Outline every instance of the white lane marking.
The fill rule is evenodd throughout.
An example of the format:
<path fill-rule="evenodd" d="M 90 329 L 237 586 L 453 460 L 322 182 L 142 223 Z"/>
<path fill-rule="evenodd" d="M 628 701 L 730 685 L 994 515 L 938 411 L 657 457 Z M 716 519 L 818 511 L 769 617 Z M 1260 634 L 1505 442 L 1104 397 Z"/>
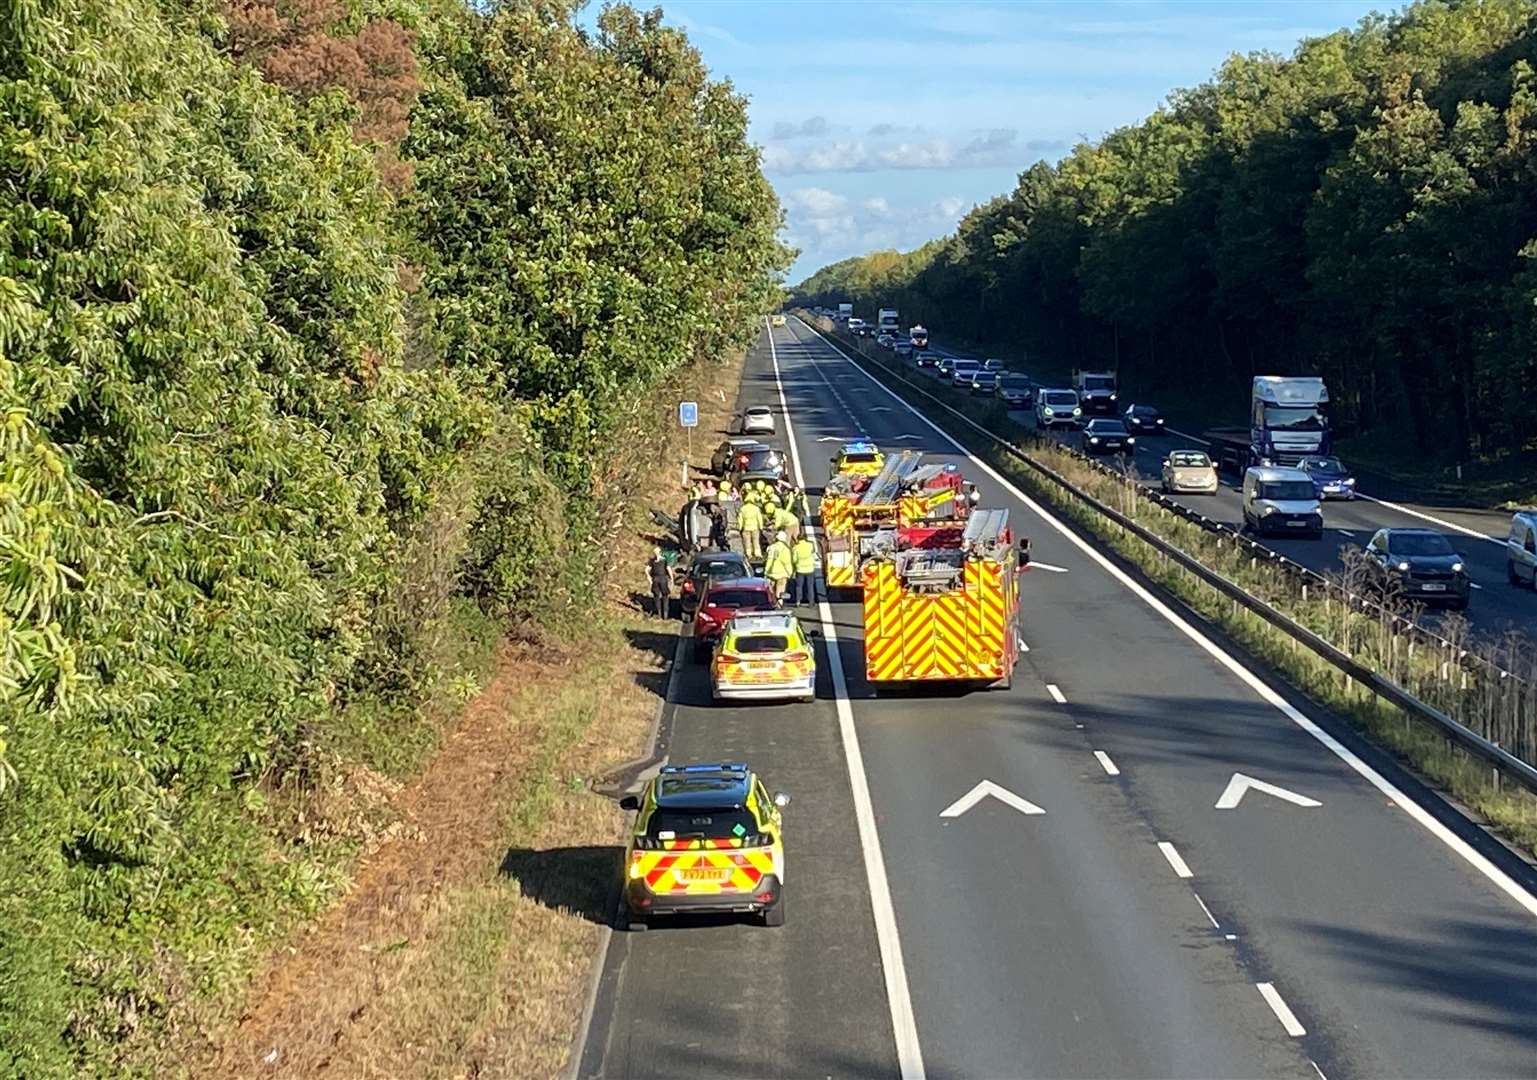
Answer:
<path fill-rule="evenodd" d="M 1202 898 L 1197 893 L 1191 892 L 1204 913 L 1215 929 L 1220 929 L 1220 924 L 1214 917 Z M 1229 935 L 1230 940 L 1233 935 Z"/>
<path fill-rule="evenodd" d="M 1164 856 L 1178 877 L 1182 879 L 1188 879 L 1194 876 L 1189 867 L 1171 842 L 1158 842 L 1157 846 Z"/>
<path fill-rule="evenodd" d="M 1058 686 L 1055 684 L 1047 683 L 1046 687 L 1049 694 L 1058 704 L 1066 704 L 1067 700 Z"/>
<path fill-rule="evenodd" d="M 1352 530 L 1342 529 L 1337 530 L 1340 534 L 1350 539 L 1354 539 L 1356 535 Z"/>
<path fill-rule="evenodd" d="M 1532 916 L 1537 916 L 1537 895 L 1532 894 L 1341 743 L 1319 727 L 1264 682 L 1259 676 L 1228 654 L 1114 564 L 1089 543 L 999 473 L 965 449 L 937 425 L 868 372 L 813 328 L 813 332 L 862 374 L 986 474 L 991 476 L 1073 545 L 1267 702 L 1327 749 Z"/>
<path fill-rule="evenodd" d="M 1320 1079 L 1321 1080 L 1328 1080 L 1322 1069 L 1318 1065 L 1315 1061 L 1309 1059 L 1310 1064 L 1314 1069 Z"/>
<path fill-rule="evenodd" d="M 1484 587 L 1476 582 L 1471 582 L 1470 580 L 1469 584 L 1471 588 L 1475 589 L 1482 590 Z"/>
<path fill-rule="evenodd" d="M 1028 565 L 1027 569 L 1038 569 L 1055 573 L 1070 573 L 1069 569 L 1052 564 L 1037 562 L 1032 560 Z"/>
<path fill-rule="evenodd" d="M 899 1072 L 903 1080 L 924 1080 L 925 1070 L 905 969 L 900 940 L 873 808 L 848 694 L 831 606 L 825 599 L 819 602 L 819 615 L 833 687 L 841 740 L 845 755 L 885 981 L 898 1058 Z M 772 363 L 797 485 L 804 491 L 805 481 L 782 383 L 771 325 L 769 335 Z M 807 536 L 814 535 L 814 529 L 808 525 Z"/>
<path fill-rule="evenodd" d="M 1021 638 L 1018 642 L 1020 654 L 1022 654 L 1030 652 L 1030 648 L 1026 642 Z"/>
<path fill-rule="evenodd" d="M 1300 1023 L 1289 1007 L 1270 982 L 1256 983 L 1260 993 L 1278 1019 L 1289 1036 L 1300 1037 L 1306 1035 L 1306 1030 Z"/>
<path fill-rule="evenodd" d="M 1415 518 L 1433 523 L 1462 534 L 1502 546 L 1506 546 L 1506 539 L 1485 534 L 1427 513 L 1418 511 L 1394 502 L 1377 498 L 1358 492 L 1357 497 L 1377 504 Z"/>
<path fill-rule="evenodd" d="M 1267 782 L 1258 780 L 1241 773 L 1235 772 L 1215 805 L 1214 809 L 1223 810 L 1234 809 L 1238 807 L 1247 792 L 1251 789 L 1301 807 L 1315 808 L 1322 805 L 1319 801 Z"/>
<path fill-rule="evenodd" d="M 1120 775 L 1120 771 L 1105 751 L 1098 750 L 1094 750 L 1093 754 L 1102 766 L 1106 774 L 1113 777 Z"/>
<path fill-rule="evenodd" d="M 1043 808 L 1025 799 L 989 780 L 983 779 L 965 794 L 940 812 L 940 816 L 946 818 L 960 817 L 984 799 L 991 797 L 1027 816 L 1041 815 L 1046 812 Z"/>

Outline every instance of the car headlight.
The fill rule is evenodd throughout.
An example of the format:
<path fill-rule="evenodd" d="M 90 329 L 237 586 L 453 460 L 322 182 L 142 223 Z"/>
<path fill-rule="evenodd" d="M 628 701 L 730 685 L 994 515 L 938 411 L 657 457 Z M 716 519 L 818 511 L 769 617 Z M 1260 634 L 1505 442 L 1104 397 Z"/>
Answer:
<path fill-rule="evenodd" d="M 1341 481 L 1344 485 L 1352 487 L 1355 486 L 1356 482 L 1355 478 L 1347 478 Z"/>
<path fill-rule="evenodd" d="M 1043 413 L 1046 417 L 1050 417 L 1054 415 L 1054 413 L 1052 409 L 1048 407 L 1043 408 Z"/>
<path fill-rule="evenodd" d="M 1090 444 L 1098 444 L 1100 440 L 1098 437 L 1092 437 L 1092 435 L 1089 439 Z"/>
<path fill-rule="evenodd" d="M 1408 572 L 1410 569 L 1410 563 L 1406 561 L 1400 561 L 1395 568 L 1401 572 Z"/>
<path fill-rule="evenodd" d="M 1155 422 L 1159 425 L 1163 425 L 1166 421 L 1162 418 L 1157 418 Z"/>
<path fill-rule="evenodd" d="M 1456 562 L 1452 565 L 1451 569 L 1453 573 L 1461 573 L 1464 569 L 1464 564 L 1460 562 Z"/>
<path fill-rule="evenodd" d="M 1109 394 L 1109 400 L 1113 402 L 1113 401 L 1117 400 L 1117 393 L 1113 392 Z"/>
<path fill-rule="evenodd" d="M 1135 445 L 1135 437 L 1130 436 L 1126 439 L 1127 445 Z"/>
<path fill-rule="evenodd" d="M 1082 409 L 1076 406 L 1073 410 L 1073 415 L 1077 416 L 1081 415 Z"/>
<path fill-rule="evenodd" d="M 1273 506 L 1265 506 L 1261 512 L 1262 516 L 1268 516 L 1276 512 L 1276 508 Z"/>

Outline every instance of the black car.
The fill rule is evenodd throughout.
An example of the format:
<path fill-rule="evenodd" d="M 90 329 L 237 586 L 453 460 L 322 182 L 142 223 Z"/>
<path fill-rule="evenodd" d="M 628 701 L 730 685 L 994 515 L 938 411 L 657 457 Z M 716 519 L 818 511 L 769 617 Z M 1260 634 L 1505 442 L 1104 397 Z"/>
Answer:
<path fill-rule="evenodd" d="M 788 478 L 786 455 L 775 449 L 764 446 L 749 448 L 738 455 L 737 464 L 731 471 L 740 476 L 769 473 L 782 478 Z"/>
<path fill-rule="evenodd" d="M 1429 603 L 1442 603 L 1459 610 L 1467 608 L 1471 591 L 1471 584 L 1464 559 L 1442 533 L 1430 529 L 1410 528 L 1379 529 L 1368 544 L 1366 552 L 1376 577 L 1376 584 L 1385 592 L 1395 592 L 1408 599 Z"/>
<path fill-rule="evenodd" d="M 734 551 L 705 551 L 696 554 L 690 564 L 682 583 L 680 593 L 680 609 L 684 620 L 691 620 L 699 600 L 711 581 L 751 577 L 753 572 L 745 556 Z"/>
<path fill-rule="evenodd" d="M 999 381 L 999 375 L 996 371 L 984 369 L 977 369 L 971 375 L 968 381 L 971 395 L 986 394 L 992 395 Z"/>
<path fill-rule="evenodd" d="M 1129 454 L 1135 450 L 1136 440 L 1127 429 L 1126 425 L 1117 419 L 1093 419 L 1088 422 L 1083 431 L 1082 448 L 1088 454 L 1118 453 Z"/>
<path fill-rule="evenodd" d="M 1001 373 L 995 391 L 996 396 L 1010 409 L 1024 409 L 1033 408 L 1035 388 L 1033 381 L 1025 376 L 1007 373 Z"/>
<path fill-rule="evenodd" d="M 1164 430 L 1165 420 L 1154 406 L 1143 404 L 1131 404 L 1124 410 L 1123 419 L 1127 429 L 1135 434 L 1158 434 Z"/>

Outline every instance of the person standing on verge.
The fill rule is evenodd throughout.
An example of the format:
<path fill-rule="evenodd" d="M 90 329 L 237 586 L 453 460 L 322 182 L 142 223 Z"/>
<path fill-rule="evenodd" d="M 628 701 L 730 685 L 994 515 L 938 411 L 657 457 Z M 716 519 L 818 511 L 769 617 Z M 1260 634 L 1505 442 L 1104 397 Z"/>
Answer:
<path fill-rule="evenodd" d="M 779 531 L 765 552 L 764 575 L 771 583 L 775 596 L 783 601 L 787 585 L 793 574 L 793 560 L 785 532 Z"/>
<path fill-rule="evenodd" d="M 653 610 L 653 614 L 659 618 L 666 618 L 668 614 L 672 581 L 672 572 L 659 547 L 654 547 L 652 557 L 648 564 Z"/>
<path fill-rule="evenodd" d="M 791 546 L 792 567 L 794 572 L 794 588 L 792 592 L 792 604 L 810 606 L 815 603 L 815 547 L 809 538 L 802 535 Z"/>

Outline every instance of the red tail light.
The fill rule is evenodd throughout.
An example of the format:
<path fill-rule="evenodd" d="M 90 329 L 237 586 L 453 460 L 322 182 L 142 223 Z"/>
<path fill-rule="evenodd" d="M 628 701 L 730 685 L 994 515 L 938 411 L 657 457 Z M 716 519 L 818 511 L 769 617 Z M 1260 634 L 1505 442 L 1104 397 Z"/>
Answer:
<path fill-rule="evenodd" d="M 724 666 L 733 665 L 741 662 L 742 658 L 736 654 L 723 652 L 717 658 L 718 663 Z"/>
<path fill-rule="evenodd" d="M 798 662 L 810 659 L 810 653 L 804 650 L 797 650 L 791 652 L 785 653 L 782 658 L 785 662 Z"/>

